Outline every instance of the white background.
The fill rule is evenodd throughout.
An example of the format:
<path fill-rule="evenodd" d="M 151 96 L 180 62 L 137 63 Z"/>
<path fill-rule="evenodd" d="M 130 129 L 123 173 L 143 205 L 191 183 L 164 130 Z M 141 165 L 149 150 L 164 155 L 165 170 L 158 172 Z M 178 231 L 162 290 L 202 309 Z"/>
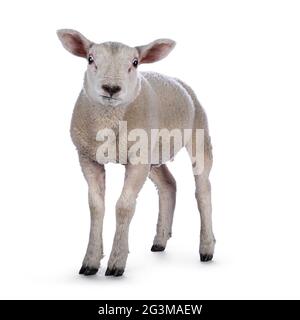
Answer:
<path fill-rule="evenodd" d="M 1 163 L 0 170 L 0 298 L 111 299 L 138 298 L 163 299 L 299 298 L 300 240 L 300 149 L 299 145 L 300 121 L 300 6 L 299 1 L 198 1 L 37 1 L 1 1 L 0 13 L 1 51 L 0 71 L 1 91 L 0 122 Z M 114 206 L 122 187 L 124 168 L 118 165 L 108 165 L 107 170 L 106 214 L 104 227 L 105 255 L 99 274 L 93 277 L 84 277 L 77 275 L 87 246 L 89 227 L 89 214 L 87 200 L 87 187 L 80 170 L 76 152 L 69 136 L 69 126 L 73 105 L 81 88 L 86 62 L 69 54 L 61 45 L 56 35 L 58 28 L 75 28 L 94 41 L 117 40 L 133 46 L 147 43 L 157 38 L 168 37 L 177 41 L 177 46 L 170 56 L 157 64 L 142 66 L 141 70 L 153 70 L 181 78 L 193 87 L 207 112 L 214 149 L 214 167 L 212 173 L 214 231 L 217 241 L 214 262 L 201 265 L 198 254 L 199 216 L 196 208 L 192 171 L 187 155 L 181 151 L 170 167 L 177 180 L 178 192 L 173 234 L 165 253 L 151 253 L 150 249 L 154 235 L 158 208 L 157 194 L 151 182 L 147 182 L 140 195 L 130 232 L 130 253 L 125 276 L 121 278 L 105 278 L 104 274 L 115 228 Z"/>

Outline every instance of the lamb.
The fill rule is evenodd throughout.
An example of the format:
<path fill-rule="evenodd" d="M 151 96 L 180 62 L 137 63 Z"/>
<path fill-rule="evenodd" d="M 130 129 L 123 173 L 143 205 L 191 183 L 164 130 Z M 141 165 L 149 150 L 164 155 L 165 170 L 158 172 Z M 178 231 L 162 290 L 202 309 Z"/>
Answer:
<path fill-rule="evenodd" d="M 77 56 L 87 59 L 87 69 L 85 73 L 83 86 L 74 108 L 71 124 L 71 138 L 77 149 L 82 170 L 88 185 L 88 195 L 91 219 L 90 233 L 88 247 L 79 273 L 87 276 L 96 274 L 100 266 L 100 261 L 103 257 L 103 246 L 102 233 L 104 213 L 105 178 L 105 163 L 110 162 L 125 164 L 125 176 L 123 189 L 116 205 L 116 230 L 105 276 L 121 276 L 124 272 L 128 255 L 128 241 L 129 225 L 134 214 L 137 196 L 148 176 L 157 187 L 159 196 L 159 210 L 156 234 L 151 251 L 156 252 L 165 250 L 167 242 L 172 233 L 172 225 L 176 199 L 176 182 L 165 162 L 173 158 L 181 147 L 185 147 L 189 153 L 194 173 L 196 188 L 195 194 L 201 219 L 199 254 L 202 262 L 210 261 L 213 257 L 215 242 L 212 227 L 211 190 L 209 175 L 212 165 L 212 150 L 206 115 L 195 94 L 191 88 L 180 80 L 152 72 L 138 72 L 139 64 L 156 62 L 166 57 L 175 46 L 175 42 L 169 39 L 159 39 L 142 46 L 132 47 L 116 42 L 94 43 L 75 30 L 61 29 L 56 32 L 65 49 Z M 169 144 L 171 150 L 168 156 L 159 156 L 157 161 L 152 160 L 152 156 L 162 148 L 163 138 L 150 134 L 157 129 L 177 130 L 190 133 L 180 140 L 183 144 L 176 148 L 174 140 Z M 132 151 L 133 141 L 128 141 L 126 134 L 141 129 L 154 140 L 146 148 L 148 161 L 139 161 L 139 155 Z M 117 147 L 113 153 L 115 160 L 107 156 L 107 152 L 99 156 L 99 152 L 105 143 L 108 150 L 114 142 Z M 115 136 L 110 140 L 102 138 L 106 129 Z M 200 129 L 203 133 L 202 143 L 197 140 L 197 133 Z M 120 122 L 126 123 L 126 130 L 120 130 Z M 195 152 L 198 146 L 202 147 L 203 153 Z"/>

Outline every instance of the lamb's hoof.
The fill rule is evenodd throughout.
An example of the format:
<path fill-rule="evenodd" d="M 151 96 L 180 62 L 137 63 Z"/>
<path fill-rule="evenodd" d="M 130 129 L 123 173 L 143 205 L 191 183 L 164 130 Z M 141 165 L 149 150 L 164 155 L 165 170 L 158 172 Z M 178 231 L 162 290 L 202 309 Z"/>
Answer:
<path fill-rule="evenodd" d="M 93 275 L 94 275 L 98 272 L 98 268 L 88 267 L 90 266 L 85 266 L 83 265 L 80 270 L 79 273 L 80 274 L 82 274 L 86 276 Z"/>
<path fill-rule="evenodd" d="M 212 260 L 213 258 L 213 254 L 200 254 L 200 258 L 201 262 L 207 262 Z"/>
<path fill-rule="evenodd" d="M 164 247 L 160 245 L 156 244 L 152 246 L 151 251 L 154 252 L 160 252 L 165 250 L 165 247 Z"/>
<path fill-rule="evenodd" d="M 120 269 L 116 268 L 111 269 L 107 268 L 105 275 L 106 276 L 112 276 L 119 277 L 123 275 L 124 271 L 124 269 Z"/>

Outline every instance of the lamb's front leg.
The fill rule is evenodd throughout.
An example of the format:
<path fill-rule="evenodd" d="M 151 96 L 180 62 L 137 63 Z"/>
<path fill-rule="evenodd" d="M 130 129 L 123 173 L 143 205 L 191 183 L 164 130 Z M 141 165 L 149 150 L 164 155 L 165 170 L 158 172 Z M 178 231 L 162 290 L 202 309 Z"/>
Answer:
<path fill-rule="evenodd" d="M 104 203 L 105 181 L 105 171 L 104 166 L 97 163 L 83 156 L 79 156 L 81 166 L 84 175 L 88 184 L 88 195 L 91 219 L 89 242 L 85 256 L 79 274 L 92 275 L 98 271 L 103 254 L 103 248 L 102 235 L 104 212 Z"/>
<path fill-rule="evenodd" d="M 149 173 L 150 167 L 149 165 L 134 165 L 128 164 L 126 167 L 125 177 L 123 189 L 120 197 L 116 205 L 116 231 L 112 249 L 108 263 L 108 267 L 105 276 L 121 276 L 124 271 L 129 251 L 128 246 L 128 240 L 129 226 L 135 210 L 136 199 Z"/>

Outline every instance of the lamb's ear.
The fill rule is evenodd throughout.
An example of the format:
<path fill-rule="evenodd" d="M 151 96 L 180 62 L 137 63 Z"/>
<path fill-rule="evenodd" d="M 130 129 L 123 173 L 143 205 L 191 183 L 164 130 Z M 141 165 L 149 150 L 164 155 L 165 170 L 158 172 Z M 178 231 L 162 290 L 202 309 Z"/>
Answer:
<path fill-rule="evenodd" d="M 154 41 L 147 45 L 141 46 L 136 47 L 139 53 L 139 63 L 150 63 L 158 61 L 166 57 L 172 50 L 175 47 L 176 43 L 175 41 L 168 39 L 159 39 Z"/>
<path fill-rule="evenodd" d="M 88 51 L 90 47 L 93 43 L 87 39 L 80 33 L 77 31 L 70 29 L 62 29 L 57 31 L 57 34 L 65 49 L 77 56 L 83 57 L 87 57 Z"/>

